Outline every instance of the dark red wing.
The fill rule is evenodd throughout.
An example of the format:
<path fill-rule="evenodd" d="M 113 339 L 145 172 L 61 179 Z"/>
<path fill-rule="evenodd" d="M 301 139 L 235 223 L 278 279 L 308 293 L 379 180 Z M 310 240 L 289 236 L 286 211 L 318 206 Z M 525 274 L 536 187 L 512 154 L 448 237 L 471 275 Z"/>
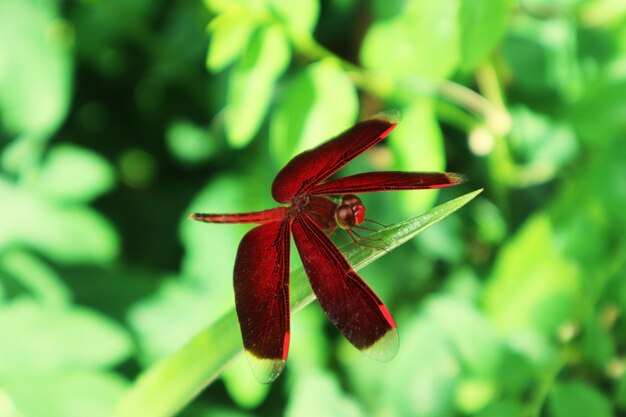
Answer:
<path fill-rule="evenodd" d="M 379 172 L 364 173 L 332 180 L 322 184 L 316 185 L 307 191 L 313 195 L 336 195 L 398 190 L 429 189 L 447 187 L 461 183 L 466 180 L 464 176 L 456 173 L 422 172 L 383 171 Z"/>
<path fill-rule="evenodd" d="M 359 277 L 333 243 L 307 213 L 303 213 L 295 217 L 292 227 L 294 239 L 303 264 L 313 290 L 325 312 L 331 321 L 352 344 L 367 355 L 380 360 L 388 360 L 395 356 L 398 346 L 396 326 L 389 312 L 382 302 L 366 283 Z"/>
<path fill-rule="evenodd" d="M 316 147 L 300 154 L 293 158 L 277 175 L 272 186 L 272 194 L 275 200 L 281 203 L 286 203 L 292 200 L 294 196 L 306 194 L 315 186 L 329 177 L 357 156 L 383 139 L 397 124 L 382 118 L 374 118 L 360 122 L 335 138 Z"/>
<path fill-rule="evenodd" d="M 266 223 L 249 231 L 243 238 L 239 246 L 234 271 L 234 284 L 236 307 L 245 349 L 254 374 L 260 382 L 268 383 L 274 380 L 282 371 L 287 356 L 289 341 L 289 273 L 290 225 L 289 221 Z"/>

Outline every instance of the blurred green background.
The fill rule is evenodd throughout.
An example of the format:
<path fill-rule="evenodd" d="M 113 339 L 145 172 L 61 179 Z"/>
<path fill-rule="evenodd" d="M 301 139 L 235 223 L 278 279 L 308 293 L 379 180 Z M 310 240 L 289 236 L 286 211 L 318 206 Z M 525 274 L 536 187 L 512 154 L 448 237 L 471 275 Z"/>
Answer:
<path fill-rule="evenodd" d="M 273 206 L 269 190 L 274 175 L 295 153 L 320 143 L 363 118 L 383 110 L 399 109 L 404 117 L 387 142 L 354 161 L 343 173 L 383 170 L 449 170 L 467 174 L 470 182 L 449 190 L 365 195 L 369 217 L 385 224 L 396 223 L 476 188 L 486 190 L 461 211 L 359 272 L 387 304 L 397 321 L 401 345 L 396 359 L 380 364 L 357 352 L 338 334 L 315 303 L 292 316 L 291 350 L 285 373 L 272 385 L 258 385 L 240 354 L 217 380 L 184 407 L 179 416 L 352 416 L 606 417 L 626 414 L 626 209 L 626 3 L 622 0 L 189 0 L 0 0 L 0 417 L 98 417 L 110 414 L 142 371 L 171 354 L 233 307 L 232 271 L 237 244 L 249 226 L 199 224 L 184 219 L 189 211 L 228 212 L 258 210 Z M 206 357 L 218 356 L 217 347 L 205 350 Z"/>

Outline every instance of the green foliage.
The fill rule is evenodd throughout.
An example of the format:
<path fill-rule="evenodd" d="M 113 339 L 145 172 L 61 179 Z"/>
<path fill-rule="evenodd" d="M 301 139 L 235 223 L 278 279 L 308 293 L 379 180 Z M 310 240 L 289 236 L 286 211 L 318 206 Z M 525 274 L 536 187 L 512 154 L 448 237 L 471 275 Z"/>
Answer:
<path fill-rule="evenodd" d="M 332 132 L 339 132 L 351 126 L 355 121 L 358 110 L 358 101 L 355 88 L 348 77 L 334 61 L 324 60 L 310 65 L 288 84 L 280 103 L 272 117 L 270 128 L 270 145 L 274 151 L 277 160 L 286 162 L 297 153 L 318 145 L 326 138 L 334 136 Z"/>
<path fill-rule="evenodd" d="M 460 60 L 459 26 L 456 22 L 458 18 L 460 1 L 429 2 L 423 1 L 409 1 L 402 11 L 392 18 L 379 21 L 371 26 L 364 40 L 361 52 L 361 59 L 366 67 L 381 70 L 399 75 L 406 74 L 417 74 L 432 77 L 444 77 L 450 74 Z M 423 42 L 424 39 L 430 39 L 430 42 Z"/>
<path fill-rule="evenodd" d="M 460 25 L 461 33 L 460 38 L 461 60 L 460 66 L 462 70 L 466 71 L 474 69 L 480 63 L 485 60 L 494 48 L 501 40 L 506 31 L 513 5 L 513 0 L 487 0 L 489 1 L 471 2 L 462 1 L 460 7 Z"/>
<path fill-rule="evenodd" d="M 556 417 L 581 417 L 591 415 L 602 417 L 607 417 L 613 415 L 608 399 L 602 394 L 592 387 L 587 384 L 581 383 L 569 383 L 565 384 L 560 384 L 554 387 L 549 403 L 551 412 Z"/>
<path fill-rule="evenodd" d="M 231 74 L 227 99 L 229 104 L 226 116 L 226 129 L 228 133 L 228 137 L 234 146 L 243 146 L 249 143 L 258 130 L 268 108 L 272 92 L 272 87 L 277 78 L 281 75 L 289 61 L 289 51 L 284 33 L 276 26 L 271 26 L 267 28 L 260 29 L 261 33 L 253 37 L 243 56 Z"/>
<path fill-rule="evenodd" d="M 57 3 L 53 2 L 6 0 L 0 6 L 0 42 L 3 46 L 0 58 L 0 108 L 2 109 L 1 122 L 11 134 L 28 135 L 35 139 L 44 140 L 50 137 L 63 121 L 68 109 L 71 91 L 71 74 L 72 70 L 70 48 L 73 35 L 72 28 L 59 19 Z"/>
<path fill-rule="evenodd" d="M 202 2 L 2 0 L 0 8 L 0 416 L 56 417 L 164 415 L 246 417 L 259 415 L 551 417 L 617 416 L 626 413 L 626 320 L 626 215 L 626 5 L 616 0 L 390 0 L 206 0 Z M 323 142 L 360 119 L 395 108 L 403 117 L 390 138 L 347 165 L 344 174 L 383 170 L 462 172 L 470 182 L 452 189 L 363 195 L 370 218 L 386 225 L 373 234 L 392 254 L 336 240 L 350 261 L 385 302 L 397 322 L 400 341 L 398 356 L 387 364 L 370 360 L 341 338 L 315 303 L 292 315 L 291 351 L 284 374 L 270 386 L 256 383 L 243 356 L 233 300 L 232 271 L 238 243 L 249 225 L 201 225 L 185 218 L 189 212 L 239 212 L 273 207 L 269 189 L 275 173 L 295 154 Z M 295 311 L 312 301 L 309 286 L 294 250 L 291 292 Z M 420 232 L 473 199 L 471 203 L 428 231 Z"/>
<path fill-rule="evenodd" d="M 401 124 L 396 128 L 390 145 L 397 156 L 399 169 L 409 171 L 418 166 L 425 171 L 445 171 L 444 139 L 435 115 L 433 102 L 427 99 L 417 100 L 404 110 Z M 406 212 L 417 209 L 424 209 L 433 205 L 438 195 L 438 190 L 428 190 L 421 193 L 404 193 L 402 202 Z M 418 142 L 412 139 L 416 136 L 422 139 Z"/>

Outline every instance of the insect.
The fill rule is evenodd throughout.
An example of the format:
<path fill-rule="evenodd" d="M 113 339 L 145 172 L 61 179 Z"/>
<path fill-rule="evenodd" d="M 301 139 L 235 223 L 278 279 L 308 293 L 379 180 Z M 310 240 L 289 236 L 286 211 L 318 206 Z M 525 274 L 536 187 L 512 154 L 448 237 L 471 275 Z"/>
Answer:
<path fill-rule="evenodd" d="M 212 223 L 246 223 L 261 224 L 245 234 L 239 245 L 234 268 L 234 287 L 236 308 L 244 345 L 253 373 L 260 382 L 270 383 L 282 372 L 287 357 L 290 333 L 289 265 L 290 255 L 290 234 L 293 238 L 312 288 L 322 308 L 330 320 L 352 345 L 369 356 L 381 360 L 389 360 L 396 354 L 398 347 L 396 325 L 389 311 L 380 299 L 353 269 L 329 237 L 337 228 L 348 231 L 365 221 L 365 207 L 355 193 L 438 188 L 459 184 L 466 179 L 463 175 L 452 173 L 386 171 L 365 173 L 324 181 L 353 159 L 386 137 L 397 124 L 383 115 L 360 122 L 338 136 L 312 149 L 295 156 L 276 176 L 272 185 L 272 196 L 276 201 L 287 205 L 256 212 L 229 214 L 192 213 L 189 217 L 194 220 Z"/>

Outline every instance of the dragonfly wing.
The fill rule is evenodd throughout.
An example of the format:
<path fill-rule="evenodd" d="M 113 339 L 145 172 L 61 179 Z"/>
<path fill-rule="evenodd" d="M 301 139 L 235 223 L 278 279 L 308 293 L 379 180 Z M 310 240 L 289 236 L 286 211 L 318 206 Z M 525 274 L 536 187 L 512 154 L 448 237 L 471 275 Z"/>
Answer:
<path fill-rule="evenodd" d="M 277 175 L 272 186 L 272 194 L 275 200 L 281 203 L 288 203 L 294 196 L 306 194 L 315 186 L 329 177 L 357 156 L 383 139 L 397 125 L 392 121 L 380 117 L 362 121 L 333 139 L 294 157 Z"/>
<path fill-rule="evenodd" d="M 243 237 L 238 249 L 234 271 L 234 284 L 236 308 L 245 350 L 255 377 L 262 383 L 272 382 L 281 372 L 287 357 L 289 341 L 289 279 L 290 221 L 268 223 L 254 228 Z"/>
<path fill-rule="evenodd" d="M 354 346 L 369 356 L 379 360 L 389 360 L 395 356 L 398 348 L 398 340 L 395 322 L 384 304 L 368 285 L 357 274 L 334 244 L 324 233 L 308 214 L 304 213 L 295 217 L 292 228 L 295 243 L 313 290 L 326 314 L 331 321 Z"/>
<path fill-rule="evenodd" d="M 373 172 L 354 175 L 335 179 L 315 186 L 310 189 L 309 193 L 313 195 L 337 195 L 384 191 L 401 190 L 427 189 L 447 187 L 465 182 L 466 178 L 462 174 L 438 172 L 413 172 L 391 171 L 383 171 L 381 172 Z"/>

